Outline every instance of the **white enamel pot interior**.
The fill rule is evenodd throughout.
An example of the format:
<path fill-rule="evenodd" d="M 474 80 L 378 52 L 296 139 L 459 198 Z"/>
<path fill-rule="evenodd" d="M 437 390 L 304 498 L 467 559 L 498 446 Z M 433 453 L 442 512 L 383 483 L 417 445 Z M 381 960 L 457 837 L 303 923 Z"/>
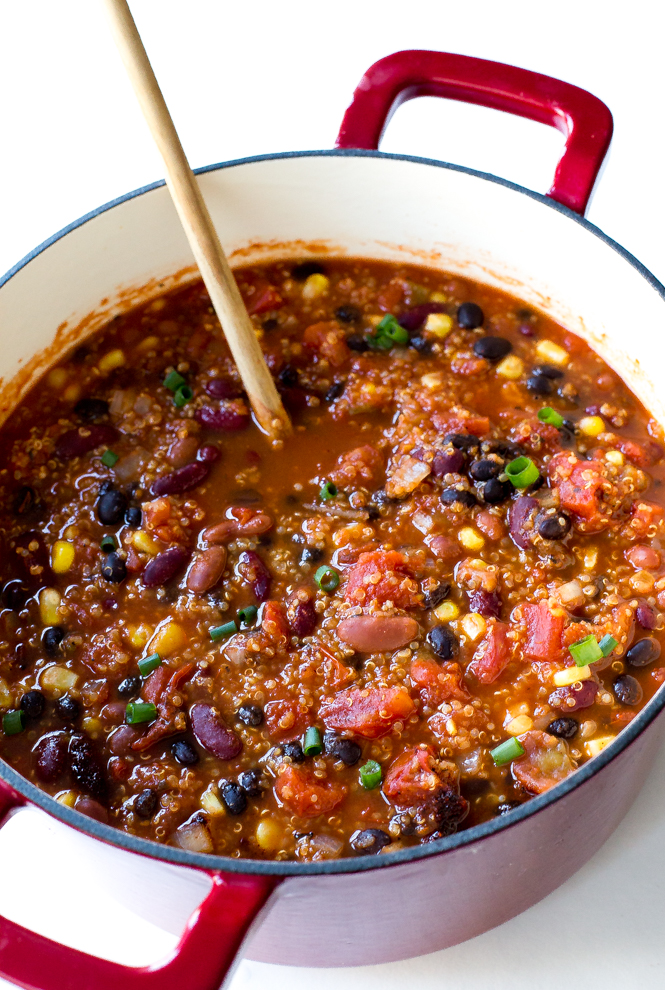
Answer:
<path fill-rule="evenodd" d="M 343 151 L 272 156 L 212 167 L 200 173 L 201 188 L 228 253 L 236 264 L 298 256 L 331 254 L 421 263 L 503 288 L 552 316 L 592 343 L 638 395 L 657 420 L 664 421 L 665 369 L 653 347 L 665 322 L 664 290 L 634 259 L 585 221 L 558 204 L 499 179 L 435 162 L 371 152 Z M 377 870 L 370 864 L 278 864 L 303 875 L 286 880 L 276 892 L 266 920 L 248 948 L 252 957 L 286 963 L 341 965 L 386 961 L 440 948 L 477 934 L 519 912 L 570 876 L 618 824 L 642 782 L 659 741 L 663 719 L 650 725 L 663 704 L 659 694 L 611 747 L 567 781 L 514 812 L 514 824 L 491 823 L 443 841 L 440 853 L 394 854 L 378 859 L 396 866 Z M 0 287 L 2 410 L 6 415 L 33 376 L 62 351 L 130 305 L 193 277 L 193 260 L 164 185 L 138 191 L 95 212 L 46 243 L 8 274 Z M 124 837 L 46 799 L 6 769 L 5 778 L 57 817 L 117 844 L 145 853 L 148 859 L 99 843 L 99 875 L 119 899 L 137 890 L 137 872 L 144 876 L 141 911 L 168 930 L 179 931 L 206 887 L 205 875 L 172 863 L 204 866 L 206 858 L 146 845 L 140 851 Z M 451 894 L 445 883 L 460 891 L 486 847 L 493 865 L 476 871 L 466 899 L 445 931 L 439 923 Z M 562 848 L 558 865 L 543 848 L 538 820 Z M 588 803 L 591 839 L 580 844 L 579 818 Z M 616 801 L 616 768 L 623 765 L 621 799 Z M 209 867 L 224 870 L 224 861 L 216 858 Z M 408 898 L 411 924 L 403 917 Z"/>

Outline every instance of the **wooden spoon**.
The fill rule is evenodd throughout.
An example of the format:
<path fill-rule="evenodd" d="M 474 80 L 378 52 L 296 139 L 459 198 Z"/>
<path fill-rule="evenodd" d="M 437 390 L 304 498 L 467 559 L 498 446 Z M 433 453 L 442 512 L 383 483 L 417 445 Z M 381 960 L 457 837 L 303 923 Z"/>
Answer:
<path fill-rule="evenodd" d="M 194 175 L 190 167 L 126 0 L 104 0 L 115 41 L 144 115 L 164 163 L 167 184 L 186 235 L 237 366 L 257 421 L 263 431 L 274 439 L 291 433 L 291 424 L 267 366 L 255 332 Z"/>

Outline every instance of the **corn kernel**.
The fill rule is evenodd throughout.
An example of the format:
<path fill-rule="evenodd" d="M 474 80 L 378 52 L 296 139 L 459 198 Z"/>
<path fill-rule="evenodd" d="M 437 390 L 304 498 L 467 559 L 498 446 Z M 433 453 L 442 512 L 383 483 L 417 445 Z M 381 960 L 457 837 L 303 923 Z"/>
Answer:
<path fill-rule="evenodd" d="M 14 704 L 13 695 L 6 680 L 0 677 L 0 708 L 12 708 Z"/>
<path fill-rule="evenodd" d="M 162 310 L 166 305 L 166 301 L 161 297 L 157 297 L 149 304 L 147 308 L 149 312 L 158 312 Z"/>
<path fill-rule="evenodd" d="M 47 382 L 50 387 L 56 390 L 61 390 L 64 386 L 68 377 L 68 373 L 66 369 L 58 367 L 50 371 L 47 376 Z"/>
<path fill-rule="evenodd" d="M 500 361 L 496 369 L 498 375 L 510 380 L 517 380 L 524 374 L 524 362 L 516 355 L 510 354 Z"/>
<path fill-rule="evenodd" d="M 104 374 L 109 373 L 115 369 L 124 365 L 126 361 L 125 354 L 121 349 L 115 349 L 106 353 L 99 361 L 97 366 L 99 371 Z"/>
<path fill-rule="evenodd" d="M 429 301 L 436 303 L 445 303 L 449 300 L 446 294 L 440 291 L 433 291 L 429 297 Z"/>
<path fill-rule="evenodd" d="M 638 571 L 629 578 L 629 584 L 632 590 L 639 594 L 647 595 L 653 591 L 655 583 L 655 576 L 649 571 L 643 569 Z"/>
<path fill-rule="evenodd" d="M 624 456 L 621 451 L 617 450 L 610 450 L 605 453 L 605 458 L 608 462 L 617 467 L 622 467 L 625 462 Z"/>
<path fill-rule="evenodd" d="M 453 321 L 451 316 L 441 313 L 432 313 L 428 315 L 424 325 L 424 329 L 427 333 L 440 339 L 444 338 L 450 333 L 453 328 Z"/>
<path fill-rule="evenodd" d="M 204 792 L 201 796 L 200 801 L 201 807 L 209 814 L 214 816 L 226 814 L 226 810 L 217 793 L 217 788 L 215 784 L 211 784 Z"/>
<path fill-rule="evenodd" d="M 54 543 L 51 553 L 51 565 L 52 569 L 55 574 L 62 574 L 67 572 L 73 566 L 75 555 L 75 549 L 73 543 L 62 540 L 59 540 Z"/>
<path fill-rule="evenodd" d="M 100 721 L 98 719 L 91 717 L 85 717 L 82 721 L 81 725 L 84 732 L 93 738 L 98 738 L 102 728 Z"/>
<path fill-rule="evenodd" d="M 591 572 L 596 567 L 598 556 L 598 550 L 595 548 L 591 548 L 585 552 L 583 559 L 584 567 L 587 572 Z"/>
<path fill-rule="evenodd" d="M 531 730 L 533 727 L 533 721 L 529 716 L 521 715 L 512 719 L 505 727 L 508 734 L 516 736 Z"/>
<path fill-rule="evenodd" d="M 471 527 L 463 527 L 458 533 L 458 539 L 462 546 L 471 551 L 476 552 L 483 548 L 485 544 L 485 540 L 476 530 Z"/>
<path fill-rule="evenodd" d="M 81 387 L 77 384 L 70 384 L 65 390 L 63 394 L 64 400 L 68 403 L 75 404 L 80 399 L 82 392 Z"/>
<path fill-rule="evenodd" d="M 56 801 L 65 806 L 71 808 L 75 806 L 77 795 L 76 791 L 72 790 L 65 790 L 67 791 L 62 791 L 56 794 Z"/>
<path fill-rule="evenodd" d="M 167 620 L 166 624 L 161 626 L 150 641 L 149 648 L 151 653 L 157 653 L 162 657 L 167 657 L 183 647 L 184 647 L 188 640 L 187 634 L 182 626 L 171 620 Z"/>
<path fill-rule="evenodd" d="M 132 546 L 139 552 L 145 553 L 151 556 L 157 555 L 160 551 L 160 546 L 149 534 L 142 530 L 138 530 L 133 533 L 131 540 Z"/>
<path fill-rule="evenodd" d="M 584 749 L 587 756 L 592 757 L 596 756 L 614 740 L 615 736 L 601 736 L 590 740 L 584 743 Z"/>
<path fill-rule="evenodd" d="M 486 630 L 487 624 L 485 618 L 478 613 L 468 613 L 460 619 L 460 624 L 465 634 L 471 641 L 475 641 L 483 636 Z"/>
<path fill-rule="evenodd" d="M 562 347 L 547 339 L 542 339 L 536 345 L 535 349 L 537 356 L 542 360 L 560 366 L 568 365 L 569 355 Z"/>
<path fill-rule="evenodd" d="M 57 697 L 68 692 L 74 688 L 78 681 L 78 675 L 71 670 L 63 666 L 57 665 L 52 665 L 43 669 L 40 678 L 40 686 L 45 693 L 51 697 Z"/>
<path fill-rule="evenodd" d="M 153 350 L 157 350 L 159 348 L 160 342 L 159 338 L 154 335 L 150 335 L 145 338 L 137 345 L 136 350 L 137 352 L 142 353 Z"/>
<path fill-rule="evenodd" d="M 271 852 L 279 850 L 283 843 L 283 835 L 281 827 L 273 819 L 265 818 L 258 823 L 255 834 L 257 843 L 264 851 Z"/>
<path fill-rule="evenodd" d="M 579 422 L 579 430 L 585 435 L 594 438 L 596 437 L 605 430 L 605 425 L 603 419 L 599 416 L 588 416 L 582 418 Z"/>
<path fill-rule="evenodd" d="M 314 273 L 307 278 L 302 289 L 302 295 L 305 300 L 314 300 L 325 294 L 329 291 L 330 284 L 329 280 L 325 275 L 318 273 Z"/>
<path fill-rule="evenodd" d="M 136 626 L 132 625 L 127 628 L 127 638 L 132 647 L 138 650 L 143 649 L 152 635 L 154 631 L 152 627 L 146 623 L 142 623 Z"/>
<path fill-rule="evenodd" d="M 39 600 L 39 605 L 40 617 L 43 625 L 48 626 L 57 625 L 59 621 L 58 610 L 61 601 L 61 597 L 58 591 L 53 588 L 46 588 L 40 593 Z"/>
<path fill-rule="evenodd" d="M 438 373 L 430 373 L 422 376 L 421 379 L 421 384 L 428 389 L 433 390 L 440 388 L 442 385 L 442 376 Z"/>
<path fill-rule="evenodd" d="M 444 622 L 449 622 L 454 620 L 459 617 L 460 611 L 457 605 L 451 601 L 444 601 L 433 611 L 438 620 Z"/>
<path fill-rule="evenodd" d="M 555 673 L 553 679 L 555 685 L 559 687 L 564 686 L 568 686 L 577 682 L 591 678 L 591 668 L 587 665 L 579 667 L 575 666 L 566 668 Z"/>

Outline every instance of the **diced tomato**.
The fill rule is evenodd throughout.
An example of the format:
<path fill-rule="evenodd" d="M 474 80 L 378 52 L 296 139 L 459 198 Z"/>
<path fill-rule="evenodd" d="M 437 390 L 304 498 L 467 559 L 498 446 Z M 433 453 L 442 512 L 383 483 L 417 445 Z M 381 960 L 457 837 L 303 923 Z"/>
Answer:
<path fill-rule="evenodd" d="M 410 677 L 419 692 L 424 703 L 434 708 L 453 697 L 461 701 L 468 701 L 471 695 L 464 684 L 462 671 L 458 663 L 448 662 L 440 664 L 434 661 L 417 658 L 412 661 L 410 668 Z"/>
<path fill-rule="evenodd" d="M 350 569 L 345 592 L 346 601 L 353 604 L 367 605 L 371 602 L 384 603 L 391 600 L 397 608 L 409 608 L 421 605 L 422 599 L 417 583 L 413 580 L 407 560 L 402 554 L 395 551 L 374 551 L 361 554 L 356 565 Z"/>
<path fill-rule="evenodd" d="M 269 600 L 263 604 L 261 612 L 261 628 L 268 638 L 274 643 L 287 643 L 290 633 L 285 604 L 280 602 Z"/>
<path fill-rule="evenodd" d="M 638 539 L 651 538 L 659 532 L 663 520 L 664 512 L 662 507 L 652 502 L 640 499 L 636 499 L 633 503 L 631 509 L 631 518 L 621 531 L 624 535 L 632 539 Z"/>
<path fill-rule="evenodd" d="M 324 682 L 327 687 L 337 692 L 349 684 L 356 678 L 356 672 L 350 667 L 344 664 L 338 659 L 332 656 L 327 656 L 323 663 Z"/>
<path fill-rule="evenodd" d="M 378 292 L 377 301 L 378 306 L 383 312 L 394 313 L 403 307 L 405 296 L 408 287 L 405 279 L 398 277 L 394 277 Z"/>
<path fill-rule="evenodd" d="M 385 464 L 383 455 L 373 447 L 368 444 L 348 451 L 340 456 L 336 466 L 331 475 L 331 480 L 341 487 L 361 485 L 370 486 L 376 484 L 383 477 Z"/>
<path fill-rule="evenodd" d="M 521 609 L 527 625 L 527 637 L 524 647 L 525 654 L 532 659 L 552 661 L 559 659 L 562 651 L 562 636 L 566 615 L 563 609 L 543 601 L 536 604 L 527 604 Z"/>
<path fill-rule="evenodd" d="M 462 407 L 454 407 L 445 413 L 435 412 L 432 417 L 433 424 L 438 431 L 445 433 L 468 433 L 472 435 L 481 437 L 490 430 L 490 422 L 489 418 L 470 411 Z"/>
<path fill-rule="evenodd" d="M 140 752 L 181 730 L 184 726 L 180 726 L 178 716 L 182 714 L 182 706 L 174 703 L 181 690 L 181 686 L 196 670 L 195 664 L 188 663 L 174 671 L 166 665 L 162 665 L 154 670 L 145 681 L 142 691 L 142 698 L 156 705 L 158 718 L 149 725 L 145 734 L 133 743 L 131 748 L 136 752 Z"/>
<path fill-rule="evenodd" d="M 551 425 L 540 422 L 536 417 L 530 417 L 520 421 L 511 432 L 511 438 L 517 443 L 524 447 L 528 448 L 530 452 L 539 453 L 547 451 L 552 453 L 559 450 L 561 446 L 561 435 L 558 429 Z"/>
<path fill-rule="evenodd" d="M 168 522 L 171 516 L 172 507 L 170 499 L 166 497 L 162 497 L 142 503 L 142 517 L 146 530 L 154 530 Z"/>
<path fill-rule="evenodd" d="M 493 619 L 489 619 L 487 625 L 487 631 L 467 669 L 472 672 L 481 683 L 491 683 L 498 678 L 511 659 L 511 645 L 508 635 L 510 628 L 509 624 Z"/>
<path fill-rule="evenodd" d="M 434 753 L 430 747 L 418 746 L 403 752 L 389 767 L 383 785 L 383 791 L 386 797 L 398 806 L 419 806 L 431 799 L 444 786 L 442 781 L 436 772 Z"/>
<path fill-rule="evenodd" d="M 450 364 L 451 371 L 455 374 L 466 377 L 471 377 L 478 376 L 487 372 L 490 366 L 488 361 L 471 353 L 458 352 L 453 355 Z"/>
<path fill-rule="evenodd" d="M 186 348 L 187 357 L 193 360 L 198 360 L 205 352 L 212 338 L 212 334 L 202 329 L 196 329 L 189 339 Z"/>
<path fill-rule="evenodd" d="M 338 730 L 350 730 L 365 738 L 373 739 L 387 734 L 396 722 L 406 720 L 415 710 L 415 704 L 404 686 L 384 688 L 367 688 L 363 689 L 351 688 L 339 693 L 331 699 L 324 700 L 320 709 L 320 715 L 326 727 Z"/>
<path fill-rule="evenodd" d="M 260 281 L 255 286 L 255 291 L 246 301 L 247 310 L 250 315 L 254 315 L 277 309 L 284 305 L 284 301 L 276 288 L 266 281 Z"/>
<path fill-rule="evenodd" d="M 637 442 L 626 438 L 615 436 L 612 444 L 621 451 L 628 459 L 641 468 L 647 468 L 651 466 L 662 457 L 662 448 L 653 441 L 650 440 L 643 444 Z"/>
<path fill-rule="evenodd" d="M 287 807 L 291 813 L 303 818 L 312 818 L 331 811 L 341 803 L 346 793 L 346 787 L 336 782 L 318 780 L 311 771 L 293 765 L 282 765 L 274 787 L 275 795 L 280 805 Z"/>
<path fill-rule="evenodd" d="M 574 767 L 569 756 L 566 742 L 542 731 L 532 730 L 520 736 L 519 739 L 525 750 L 525 755 L 512 762 L 512 775 L 529 793 L 542 793 L 566 777 L 573 771 Z"/>
<path fill-rule="evenodd" d="M 338 367 L 345 363 L 351 356 L 351 352 L 347 346 L 345 333 L 335 321 L 321 322 L 311 325 L 305 329 L 303 336 L 304 343 L 314 350 L 318 351 L 320 355 L 328 360 L 333 367 Z"/>
<path fill-rule="evenodd" d="M 571 513 L 578 527 L 586 532 L 600 532 L 610 524 L 610 513 L 601 501 L 603 490 L 608 486 L 603 464 L 596 460 L 580 460 L 571 452 L 560 452 L 553 457 L 548 466 L 548 473 L 558 494 L 561 508 Z"/>
<path fill-rule="evenodd" d="M 299 735 L 306 727 L 309 720 L 308 710 L 302 708 L 296 699 L 282 699 L 268 702 L 264 707 L 264 716 L 268 734 L 271 740 L 291 739 Z"/>

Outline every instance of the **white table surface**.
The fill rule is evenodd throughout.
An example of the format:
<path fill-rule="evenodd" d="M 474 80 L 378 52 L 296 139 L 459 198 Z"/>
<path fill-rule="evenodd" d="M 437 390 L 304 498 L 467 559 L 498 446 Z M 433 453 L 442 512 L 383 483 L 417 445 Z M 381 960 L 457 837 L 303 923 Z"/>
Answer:
<path fill-rule="evenodd" d="M 665 19 L 659 0 L 635 0 L 629 5 L 611 0 L 562 0 L 552 5 L 539 0 L 408 0 L 338 0 L 334 3 L 200 0 L 133 0 L 132 6 L 193 166 L 265 152 L 331 146 L 353 87 L 372 61 L 404 47 L 448 50 L 508 62 L 557 76 L 596 92 L 615 113 L 615 137 L 607 167 L 588 218 L 630 250 L 661 280 L 665 280 L 665 230 L 662 42 Z M 96 205 L 161 176 L 159 161 L 107 34 L 99 0 L 5 0 L 0 6 L 0 81 L 3 152 L 0 156 L 0 271 L 6 270 L 41 240 Z M 334 990 L 393 990 L 417 986 L 422 990 L 527 990 L 561 983 L 572 990 L 654 990 L 663 986 L 665 894 L 665 752 L 641 797 L 615 835 L 588 865 L 549 898 L 511 922 L 464 945 L 415 960 L 371 968 L 313 971 L 242 962 L 232 981 L 232 990 Z M 125 911 L 91 883 L 77 841 L 50 827 L 40 812 L 17 815 L 0 833 L 0 911 L 55 938 L 134 965 L 156 960 L 172 946 L 174 938 Z M 389 128 L 382 148 L 457 162 L 498 174 L 540 190 L 547 189 L 562 141 L 556 131 L 491 111 L 423 98 L 400 109 Z M 663 359 L 662 328 L 654 326 L 654 356 Z"/>

